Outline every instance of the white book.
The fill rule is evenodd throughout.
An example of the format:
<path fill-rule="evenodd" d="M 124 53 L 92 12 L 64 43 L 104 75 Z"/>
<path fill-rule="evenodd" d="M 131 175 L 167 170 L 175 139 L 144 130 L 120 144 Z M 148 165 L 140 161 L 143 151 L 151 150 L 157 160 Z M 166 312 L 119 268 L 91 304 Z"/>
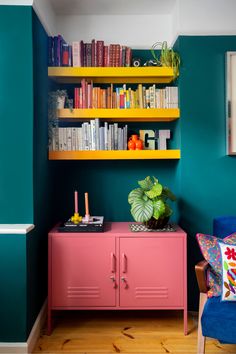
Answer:
<path fill-rule="evenodd" d="M 72 55 L 73 67 L 79 67 L 81 66 L 80 57 L 80 43 L 75 41 L 76 42 L 72 42 Z"/>
<path fill-rule="evenodd" d="M 95 142 L 96 138 L 95 125 L 95 120 L 91 120 L 90 122 L 91 136 L 91 150 L 96 150 L 95 145 L 96 147 L 96 140 Z"/>
<path fill-rule="evenodd" d="M 75 148 L 77 152 L 79 149 L 79 128 L 75 128 Z"/>
<path fill-rule="evenodd" d="M 114 123 L 114 150 L 118 150 L 118 123 Z"/>
<path fill-rule="evenodd" d="M 83 136 L 82 127 L 81 127 L 79 128 L 78 129 L 78 150 L 81 151 L 83 150 Z"/>
<path fill-rule="evenodd" d="M 63 128 L 58 128 L 59 132 L 59 151 L 63 151 L 64 147 L 64 139 Z"/>
<path fill-rule="evenodd" d="M 108 150 L 111 150 L 111 125 L 109 125 L 108 132 Z"/>
<path fill-rule="evenodd" d="M 72 151 L 75 151 L 76 149 L 76 132 L 77 128 L 73 127 L 71 128 L 72 130 Z"/>
<path fill-rule="evenodd" d="M 100 150 L 99 134 L 99 130 L 100 122 L 98 118 L 95 118 L 95 148 L 96 150 Z"/>
<path fill-rule="evenodd" d="M 84 130 L 84 134 L 83 138 L 84 142 L 84 150 L 89 150 L 89 134 L 88 136 L 89 132 L 88 134 L 89 128 L 89 124 L 90 123 L 86 122 L 84 124 L 83 122 Z"/>
<path fill-rule="evenodd" d="M 128 136 L 128 127 L 126 124 L 123 130 L 124 132 L 124 144 L 123 149 L 126 150 L 127 150 Z"/>
<path fill-rule="evenodd" d="M 66 135 L 64 132 L 64 146 L 65 150 L 72 151 L 72 128 L 70 127 L 66 128 L 64 128 L 66 132 Z M 67 137 L 66 144 L 65 143 L 65 136 Z"/>
<path fill-rule="evenodd" d="M 99 136 L 100 146 L 100 150 L 105 150 L 104 134 L 104 127 L 100 127 L 99 130 Z"/>
<path fill-rule="evenodd" d="M 106 122 L 104 122 L 104 144 L 105 150 L 108 150 L 108 123 Z"/>

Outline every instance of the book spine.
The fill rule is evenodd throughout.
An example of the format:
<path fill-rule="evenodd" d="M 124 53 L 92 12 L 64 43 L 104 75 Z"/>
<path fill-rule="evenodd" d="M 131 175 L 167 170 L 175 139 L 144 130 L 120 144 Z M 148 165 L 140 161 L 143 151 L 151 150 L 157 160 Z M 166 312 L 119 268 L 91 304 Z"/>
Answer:
<path fill-rule="evenodd" d="M 97 66 L 99 67 L 103 67 L 104 65 L 103 59 L 104 57 L 103 51 L 104 49 L 104 41 L 100 40 L 99 41 L 98 40 L 96 44 L 97 50 Z"/>
<path fill-rule="evenodd" d="M 72 42 L 72 57 L 73 67 L 80 67 L 81 65 L 80 48 L 80 43 L 78 42 Z"/>
<path fill-rule="evenodd" d="M 91 43 L 91 66 L 94 67 L 96 66 L 95 55 L 96 47 L 96 43 L 94 38 Z"/>

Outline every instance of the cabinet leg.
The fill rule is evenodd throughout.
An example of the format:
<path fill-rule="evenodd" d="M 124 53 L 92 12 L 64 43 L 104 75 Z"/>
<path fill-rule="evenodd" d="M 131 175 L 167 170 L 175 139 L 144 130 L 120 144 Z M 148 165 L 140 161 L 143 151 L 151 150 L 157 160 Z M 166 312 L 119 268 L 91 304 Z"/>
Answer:
<path fill-rule="evenodd" d="M 52 313 L 51 309 L 48 309 L 47 320 L 47 335 L 50 336 L 52 332 Z"/>
<path fill-rule="evenodd" d="M 188 314 L 187 309 L 184 309 L 184 315 L 183 313 L 184 319 L 184 335 L 188 335 Z"/>

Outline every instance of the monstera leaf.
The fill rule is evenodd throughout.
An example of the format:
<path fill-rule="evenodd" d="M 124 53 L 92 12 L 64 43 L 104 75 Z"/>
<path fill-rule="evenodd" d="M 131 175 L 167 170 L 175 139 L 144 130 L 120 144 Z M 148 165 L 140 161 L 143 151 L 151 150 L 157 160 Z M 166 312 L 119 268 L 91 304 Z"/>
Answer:
<path fill-rule="evenodd" d="M 139 222 L 143 222 L 147 221 L 152 217 L 153 213 L 153 203 L 151 202 L 153 201 L 140 199 L 132 203 L 131 209 L 131 213 L 135 221 Z"/>

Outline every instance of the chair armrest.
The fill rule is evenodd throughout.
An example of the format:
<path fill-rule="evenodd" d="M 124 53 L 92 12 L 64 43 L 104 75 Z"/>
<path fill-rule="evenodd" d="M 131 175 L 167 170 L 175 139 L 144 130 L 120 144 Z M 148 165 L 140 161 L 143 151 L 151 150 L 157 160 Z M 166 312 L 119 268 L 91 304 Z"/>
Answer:
<path fill-rule="evenodd" d="M 208 262 L 204 260 L 202 261 L 201 261 L 196 265 L 195 266 L 195 271 L 197 279 L 198 285 L 200 292 L 205 293 L 209 290 L 207 286 L 206 272 L 207 270 L 210 266 Z"/>

